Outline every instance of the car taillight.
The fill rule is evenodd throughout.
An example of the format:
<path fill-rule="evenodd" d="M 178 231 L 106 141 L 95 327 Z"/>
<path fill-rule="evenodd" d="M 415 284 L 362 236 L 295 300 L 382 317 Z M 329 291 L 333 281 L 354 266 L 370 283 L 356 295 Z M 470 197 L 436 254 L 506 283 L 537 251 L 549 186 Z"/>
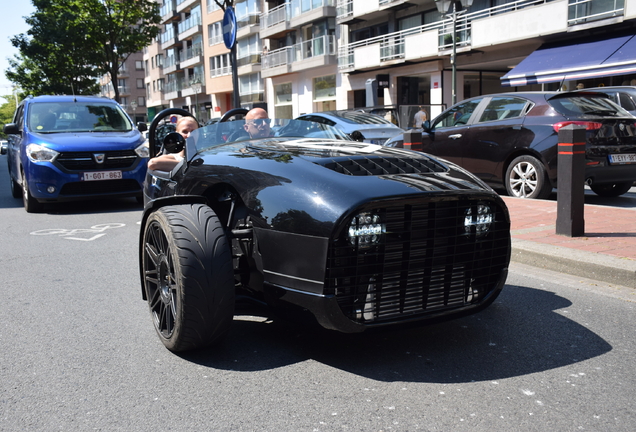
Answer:
<path fill-rule="evenodd" d="M 597 130 L 602 127 L 602 123 L 597 122 L 575 121 L 563 121 L 565 122 L 560 122 L 553 124 L 553 129 L 558 133 L 561 128 L 568 125 L 572 124 L 581 126 L 585 126 L 586 130 Z"/>

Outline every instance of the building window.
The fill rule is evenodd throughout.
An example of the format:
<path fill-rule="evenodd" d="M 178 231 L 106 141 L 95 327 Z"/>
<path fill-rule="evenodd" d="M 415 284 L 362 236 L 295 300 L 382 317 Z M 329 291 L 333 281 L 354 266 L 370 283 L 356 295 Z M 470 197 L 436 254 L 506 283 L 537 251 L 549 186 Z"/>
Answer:
<path fill-rule="evenodd" d="M 135 69 L 138 70 L 144 70 L 144 65 L 142 60 L 138 60 L 136 61 L 135 62 Z"/>
<path fill-rule="evenodd" d="M 210 72 L 210 77 L 214 77 L 231 74 L 230 53 L 221 55 L 209 58 Z"/>
<path fill-rule="evenodd" d="M 274 89 L 275 89 L 275 118 L 293 118 L 292 91 L 292 83 L 283 83 L 285 84 L 276 85 Z"/>
<path fill-rule="evenodd" d="M 263 100 L 263 86 L 261 78 L 259 73 L 252 74 L 239 76 L 239 86 L 240 102 L 242 103 L 259 102 Z"/>
<path fill-rule="evenodd" d="M 238 66 L 243 66 L 247 64 L 260 63 L 260 55 L 262 51 L 262 44 L 259 35 L 255 34 L 237 41 L 237 54 Z"/>
<path fill-rule="evenodd" d="M 336 100 L 336 77 L 337 76 L 333 75 L 326 76 L 314 78 L 314 101 L 318 102 L 328 100 Z"/>
<path fill-rule="evenodd" d="M 137 88 L 140 89 L 144 88 L 144 79 L 140 78 L 137 78 L 136 80 Z"/>
<path fill-rule="evenodd" d="M 208 42 L 209 46 L 219 44 L 223 42 L 223 35 L 222 22 L 221 21 L 208 25 Z"/>

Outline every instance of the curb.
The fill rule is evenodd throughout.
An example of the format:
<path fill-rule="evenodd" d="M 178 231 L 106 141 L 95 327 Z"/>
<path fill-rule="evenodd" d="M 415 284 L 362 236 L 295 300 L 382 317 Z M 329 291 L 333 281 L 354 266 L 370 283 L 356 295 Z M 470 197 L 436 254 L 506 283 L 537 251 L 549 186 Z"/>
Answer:
<path fill-rule="evenodd" d="M 511 260 L 516 262 L 550 270 L 636 289 L 636 260 L 621 258 L 595 253 L 517 239 L 513 238 Z"/>

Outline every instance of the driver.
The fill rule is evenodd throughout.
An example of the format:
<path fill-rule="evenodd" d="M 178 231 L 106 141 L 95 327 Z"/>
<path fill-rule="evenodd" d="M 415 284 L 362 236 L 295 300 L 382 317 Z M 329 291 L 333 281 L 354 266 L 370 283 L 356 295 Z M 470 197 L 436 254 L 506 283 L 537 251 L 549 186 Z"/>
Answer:
<path fill-rule="evenodd" d="M 171 171 L 184 157 L 184 149 L 178 153 L 164 154 L 153 158 L 148 161 L 148 169 L 164 171 Z M 179 119 L 176 125 L 176 132 L 180 133 L 186 140 L 192 131 L 198 128 L 199 126 L 197 122 L 194 118 L 185 116 Z"/>
<path fill-rule="evenodd" d="M 245 115 L 245 122 L 244 129 L 247 131 L 251 138 L 265 138 L 273 136 L 270 127 L 271 119 L 269 119 L 267 112 L 261 108 L 254 108 Z"/>

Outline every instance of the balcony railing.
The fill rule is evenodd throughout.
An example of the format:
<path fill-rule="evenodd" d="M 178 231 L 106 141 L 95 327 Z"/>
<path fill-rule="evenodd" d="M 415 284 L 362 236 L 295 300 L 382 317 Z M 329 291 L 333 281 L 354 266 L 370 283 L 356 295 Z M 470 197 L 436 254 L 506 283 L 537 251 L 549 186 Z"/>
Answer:
<path fill-rule="evenodd" d="M 185 54 L 185 59 L 182 59 L 182 61 L 185 61 L 195 57 L 200 56 L 203 54 L 203 48 L 201 44 L 196 44 L 187 48 Z"/>
<path fill-rule="evenodd" d="M 309 0 L 311 1 L 303 0 L 290 0 L 291 15 L 291 19 L 297 17 L 312 10 L 328 6 L 335 6 L 337 0 Z"/>
<path fill-rule="evenodd" d="M 267 69 L 309 59 L 314 57 L 328 55 L 335 55 L 337 51 L 336 48 L 336 40 L 334 35 L 327 35 L 295 44 L 296 45 L 286 47 L 272 51 L 262 57 L 262 68 Z"/>
<path fill-rule="evenodd" d="M 230 65 L 222 67 L 211 69 L 210 72 L 210 77 L 212 78 L 222 76 L 229 75 L 232 73 L 232 69 Z"/>
<path fill-rule="evenodd" d="M 163 64 L 164 69 L 167 69 L 179 63 L 179 56 L 177 55 L 169 55 L 167 56 L 166 56 L 164 61 Z"/>
<path fill-rule="evenodd" d="M 353 0 L 338 0 L 336 12 L 337 18 L 339 20 L 345 19 L 351 17 L 353 14 Z"/>
<path fill-rule="evenodd" d="M 262 29 L 268 28 L 289 20 L 291 19 L 291 8 L 289 8 L 287 2 L 272 9 L 265 13 L 261 14 L 260 19 L 260 24 Z"/>
<path fill-rule="evenodd" d="M 380 62 L 404 59 L 404 49 L 405 37 L 430 31 L 437 29 L 439 33 L 439 51 L 443 52 L 452 48 L 453 43 L 452 39 L 453 25 L 451 17 L 439 21 L 401 31 L 363 40 L 338 47 L 338 69 L 350 69 L 354 67 L 354 53 L 355 49 L 380 43 Z M 469 13 L 462 13 L 457 17 L 456 40 L 458 47 L 467 46 L 471 44 L 472 21 L 544 4 L 554 0 L 520 0 Z M 569 9 L 568 24 L 572 25 L 615 16 L 620 16 L 624 14 L 624 0 L 570 0 Z M 338 5 L 341 11 L 352 3 L 348 0 L 339 0 Z"/>
<path fill-rule="evenodd" d="M 163 44 L 175 38 L 174 26 L 169 26 L 167 30 L 160 35 L 160 40 L 161 44 Z"/>
<path fill-rule="evenodd" d="M 182 33 L 194 27 L 201 25 L 201 18 L 200 14 L 194 14 L 190 16 L 190 17 L 183 21 L 178 24 L 178 33 Z"/>

